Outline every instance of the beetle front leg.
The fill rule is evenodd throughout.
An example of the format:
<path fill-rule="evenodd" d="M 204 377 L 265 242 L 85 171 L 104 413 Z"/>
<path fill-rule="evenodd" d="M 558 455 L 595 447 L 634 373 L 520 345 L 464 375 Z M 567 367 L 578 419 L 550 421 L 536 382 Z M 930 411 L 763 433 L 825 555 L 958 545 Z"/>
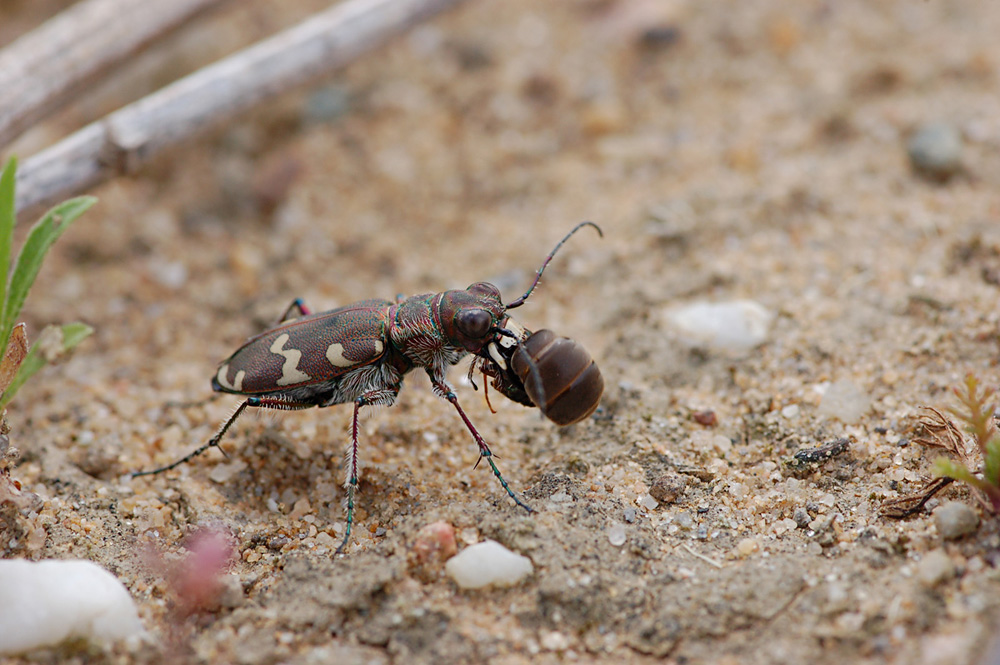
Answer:
<path fill-rule="evenodd" d="M 334 554 L 341 554 L 349 540 L 353 523 L 354 495 L 359 481 L 358 442 L 360 409 L 364 406 L 389 406 L 393 404 L 401 387 L 397 385 L 392 387 L 370 391 L 359 397 L 355 401 L 351 430 L 351 444 L 346 455 L 346 463 L 348 470 L 348 479 L 345 484 L 347 491 L 347 511 L 345 532 L 344 537 Z"/>
<path fill-rule="evenodd" d="M 460 405 L 457 396 L 449 385 L 443 380 L 436 378 L 429 368 L 427 372 L 430 378 L 435 394 L 447 400 L 455 407 L 466 426 L 472 435 L 480 451 L 480 457 L 476 465 L 483 459 L 487 461 L 493 472 L 508 495 L 516 504 L 529 512 L 534 512 L 527 504 L 523 503 L 511 489 L 508 484 L 502 476 L 493 459 L 493 455 L 487 443 L 472 423 Z"/>

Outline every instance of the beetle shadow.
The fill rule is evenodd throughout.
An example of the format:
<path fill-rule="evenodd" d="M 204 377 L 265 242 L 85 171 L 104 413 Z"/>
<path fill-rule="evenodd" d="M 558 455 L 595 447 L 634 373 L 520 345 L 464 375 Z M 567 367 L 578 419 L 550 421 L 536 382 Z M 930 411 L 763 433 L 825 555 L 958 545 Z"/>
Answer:
<path fill-rule="evenodd" d="M 328 446 L 312 445 L 310 454 L 303 457 L 279 424 L 267 424 L 261 429 L 243 434 L 242 445 L 226 445 L 226 451 L 230 459 L 221 463 L 238 466 L 239 470 L 223 481 L 215 483 L 215 488 L 230 505 L 246 511 L 277 512 L 286 515 L 293 511 L 296 502 L 306 498 L 309 503 L 309 514 L 315 515 L 317 528 L 344 521 L 346 494 L 344 483 L 346 476 L 343 453 L 346 445 L 341 438 Z M 377 519 L 387 521 L 397 509 L 410 510 L 402 505 L 412 503 L 407 492 L 412 474 L 409 470 L 395 465 L 365 461 L 356 496 L 355 520 Z"/>

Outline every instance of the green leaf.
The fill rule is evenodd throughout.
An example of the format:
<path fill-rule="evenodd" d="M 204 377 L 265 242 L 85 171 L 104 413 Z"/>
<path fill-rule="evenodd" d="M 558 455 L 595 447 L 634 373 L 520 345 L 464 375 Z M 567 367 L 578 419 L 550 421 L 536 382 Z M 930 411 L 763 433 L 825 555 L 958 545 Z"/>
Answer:
<path fill-rule="evenodd" d="M 986 445 L 984 460 L 984 476 L 987 481 L 999 489 L 1000 489 L 1000 435 L 994 435 Z"/>
<path fill-rule="evenodd" d="M 974 487 L 985 490 L 990 485 L 982 479 L 976 476 L 967 468 L 963 465 L 947 458 L 940 457 L 935 460 L 932 471 L 936 476 L 952 478 L 966 483 Z"/>
<path fill-rule="evenodd" d="M 87 324 L 77 322 L 63 325 L 62 330 L 63 338 L 62 342 L 63 346 L 63 351 L 68 351 L 76 346 L 95 331 Z"/>
<path fill-rule="evenodd" d="M 0 306 L 0 321 L 4 320 L 2 311 L 5 306 L 8 274 L 13 231 L 16 219 L 15 204 L 15 187 L 17 163 L 16 157 L 11 157 L 6 164 L 0 177 L 0 298 L 3 298 L 3 306 Z M 8 329 L 0 340 L 0 348 L 5 349 L 10 333 Z M 7 328 L 0 328 L 1 332 Z"/>
<path fill-rule="evenodd" d="M 93 329 L 87 325 L 79 322 L 64 325 L 56 331 L 54 326 L 50 326 L 43 330 L 37 341 L 32 346 L 27 356 L 21 364 L 17 374 L 0 399 L 0 411 L 5 408 L 25 382 L 47 364 L 73 348 L 92 333 Z"/>
<path fill-rule="evenodd" d="M 11 276 L 0 322 L 0 339 L 7 339 L 14 325 L 30 289 L 39 271 L 45 255 L 51 246 L 73 221 L 94 204 L 97 199 L 93 197 L 77 197 L 57 205 L 42 217 L 32 228 L 19 255 L 13 272 Z"/>

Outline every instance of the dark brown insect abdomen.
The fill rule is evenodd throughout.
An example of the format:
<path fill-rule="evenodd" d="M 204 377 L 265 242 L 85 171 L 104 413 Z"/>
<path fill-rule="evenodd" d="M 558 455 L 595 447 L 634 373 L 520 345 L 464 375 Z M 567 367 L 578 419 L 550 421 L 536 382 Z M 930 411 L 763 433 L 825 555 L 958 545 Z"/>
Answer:
<path fill-rule="evenodd" d="M 598 367 L 584 347 L 570 338 L 556 336 L 551 330 L 544 329 L 534 333 L 517 347 L 511 360 L 511 368 L 524 385 L 525 390 L 532 401 L 542 409 L 546 417 L 561 426 L 569 425 L 580 421 L 592 414 L 599 404 L 604 388 L 603 378 Z M 532 364 L 537 369 L 537 373 L 532 371 Z"/>

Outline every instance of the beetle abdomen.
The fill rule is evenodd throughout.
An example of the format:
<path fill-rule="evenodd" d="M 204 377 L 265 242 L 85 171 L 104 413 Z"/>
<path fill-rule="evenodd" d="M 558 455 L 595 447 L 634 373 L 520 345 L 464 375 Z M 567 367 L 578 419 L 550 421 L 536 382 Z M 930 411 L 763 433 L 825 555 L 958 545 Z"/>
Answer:
<path fill-rule="evenodd" d="M 598 367 L 584 347 L 570 338 L 556 336 L 551 330 L 536 331 L 517 347 L 511 359 L 511 367 L 523 383 L 527 394 L 535 404 L 543 408 L 545 415 L 556 424 L 564 426 L 579 422 L 592 414 L 599 404 L 604 388 L 603 378 Z"/>

